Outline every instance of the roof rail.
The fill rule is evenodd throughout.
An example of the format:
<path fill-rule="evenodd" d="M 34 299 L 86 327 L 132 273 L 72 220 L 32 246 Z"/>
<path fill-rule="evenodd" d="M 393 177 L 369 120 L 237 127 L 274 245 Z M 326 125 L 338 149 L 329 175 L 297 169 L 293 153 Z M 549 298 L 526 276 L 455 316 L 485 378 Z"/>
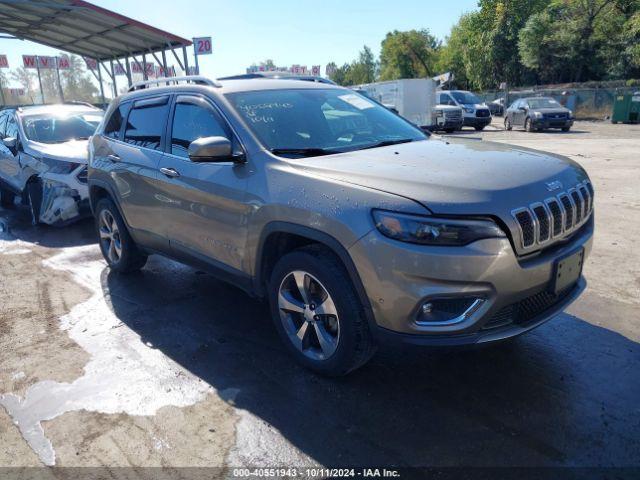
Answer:
<path fill-rule="evenodd" d="M 166 84 L 173 83 L 177 84 L 181 82 L 198 84 L 199 85 L 205 85 L 217 87 L 221 87 L 221 84 L 218 82 L 203 76 L 183 76 L 181 77 L 167 77 L 135 83 L 129 87 L 128 92 L 132 92 L 137 90 L 149 88 L 154 85 L 159 87 L 162 84 Z"/>

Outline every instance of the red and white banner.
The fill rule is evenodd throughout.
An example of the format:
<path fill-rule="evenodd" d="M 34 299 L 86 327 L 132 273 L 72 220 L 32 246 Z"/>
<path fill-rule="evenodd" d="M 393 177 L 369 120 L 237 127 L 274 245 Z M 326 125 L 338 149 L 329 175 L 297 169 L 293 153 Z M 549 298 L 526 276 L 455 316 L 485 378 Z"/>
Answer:
<path fill-rule="evenodd" d="M 120 64 L 115 64 L 114 67 L 114 72 L 116 76 L 122 76 L 126 75 L 126 72 L 124 67 Z"/>
<path fill-rule="evenodd" d="M 319 76 L 321 75 L 320 71 L 321 67 L 320 65 L 315 65 L 313 66 L 312 67 L 311 72 L 313 76 Z"/>
<path fill-rule="evenodd" d="M 87 68 L 91 70 L 97 70 L 98 68 L 98 64 L 97 60 L 91 58 L 83 57 L 84 60 Z"/>
<path fill-rule="evenodd" d="M 70 60 L 68 56 L 59 56 L 61 57 L 57 57 L 57 66 L 59 70 L 69 70 L 71 69 Z"/>
<path fill-rule="evenodd" d="M 56 57 L 50 56 L 37 56 L 38 66 L 41 69 L 55 69 L 56 67 Z"/>
<path fill-rule="evenodd" d="M 142 73 L 142 64 L 141 64 L 137 62 L 132 62 L 131 65 L 131 69 L 132 73 Z"/>
<path fill-rule="evenodd" d="M 24 55 L 22 56 L 23 60 L 23 67 L 26 69 L 36 69 L 37 67 L 37 56 L 33 55 Z"/>
<path fill-rule="evenodd" d="M 23 88 L 10 88 L 9 91 L 10 95 L 14 97 L 21 97 L 25 95 L 25 89 Z"/>
<path fill-rule="evenodd" d="M 8 59 L 6 55 L 0 55 L 0 68 L 9 68 L 9 66 Z"/>

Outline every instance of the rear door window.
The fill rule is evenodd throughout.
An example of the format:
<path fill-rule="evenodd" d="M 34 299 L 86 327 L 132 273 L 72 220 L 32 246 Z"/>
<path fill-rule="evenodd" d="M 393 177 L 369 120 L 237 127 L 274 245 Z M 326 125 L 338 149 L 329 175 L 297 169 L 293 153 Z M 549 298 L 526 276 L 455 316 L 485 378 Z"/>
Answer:
<path fill-rule="evenodd" d="M 165 126 L 169 107 L 168 96 L 165 97 L 158 97 L 136 101 L 128 116 L 124 137 L 124 142 L 137 146 L 162 151 L 162 136 Z"/>

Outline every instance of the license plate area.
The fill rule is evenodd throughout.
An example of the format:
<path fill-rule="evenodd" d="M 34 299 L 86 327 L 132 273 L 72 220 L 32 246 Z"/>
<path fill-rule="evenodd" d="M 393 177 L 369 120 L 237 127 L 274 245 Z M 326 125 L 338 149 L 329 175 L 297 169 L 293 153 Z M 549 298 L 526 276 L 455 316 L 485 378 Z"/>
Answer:
<path fill-rule="evenodd" d="M 562 291 L 575 284 L 580 277 L 582 271 L 584 258 L 584 249 L 582 249 L 556 261 L 551 287 L 552 293 L 557 294 Z"/>

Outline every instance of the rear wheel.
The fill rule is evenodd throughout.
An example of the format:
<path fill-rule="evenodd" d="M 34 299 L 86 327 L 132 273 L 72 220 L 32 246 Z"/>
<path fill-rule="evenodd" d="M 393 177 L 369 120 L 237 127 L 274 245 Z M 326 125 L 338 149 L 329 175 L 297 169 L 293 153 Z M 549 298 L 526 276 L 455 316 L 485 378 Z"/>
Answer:
<path fill-rule="evenodd" d="M 331 252 L 320 246 L 310 246 L 287 254 L 276 264 L 268 286 L 272 316 L 277 330 L 287 349 L 300 364 L 320 374 L 331 376 L 344 375 L 366 363 L 375 351 L 375 345 L 369 329 L 364 310 L 347 273 L 339 259 Z"/>
<path fill-rule="evenodd" d="M 563 132 L 567 132 L 570 131 L 570 127 L 563 127 L 562 130 Z"/>
<path fill-rule="evenodd" d="M 456 130 L 453 128 L 448 128 L 444 130 L 446 133 L 450 134 L 454 132 Z"/>
<path fill-rule="evenodd" d="M 12 207 L 14 206 L 15 198 L 15 194 L 11 191 L 5 188 L 1 187 L 0 188 L 0 206 L 8 208 L 8 207 Z"/>
<path fill-rule="evenodd" d="M 484 124 L 483 126 L 476 126 L 474 127 L 476 131 L 481 131 L 485 128 Z"/>
<path fill-rule="evenodd" d="M 140 270 L 146 263 L 148 257 L 140 251 L 131 237 L 121 216 L 114 204 L 110 199 L 101 199 L 96 206 L 96 226 L 99 238 L 99 243 L 101 251 L 111 270 L 120 273 L 127 273 Z"/>

